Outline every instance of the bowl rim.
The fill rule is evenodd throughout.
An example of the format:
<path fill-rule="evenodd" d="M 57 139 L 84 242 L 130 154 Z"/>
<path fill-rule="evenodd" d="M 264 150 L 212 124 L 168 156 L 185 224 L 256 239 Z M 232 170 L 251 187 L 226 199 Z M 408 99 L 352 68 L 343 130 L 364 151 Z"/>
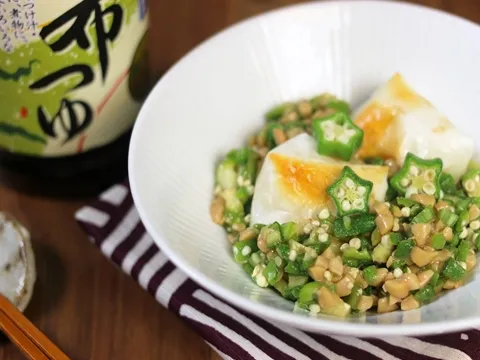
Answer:
<path fill-rule="evenodd" d="M 239 27 L 255 22 L 262 18 L 270 17 L 299 8 L 319 8 L 345 6 L 361 7 L 370 6 L 382 6 L 389 7 L 393 10 L 400 8 L 407 8 L 411 10 L 421 11 L 430 16 L 434 15 L 439 16 L 469 25 L 479 30 L 480 26 L 472 21 L 451 13 L 424 5 L 408 3 L 404 1 L 384 0 L 327 0 L 327 1 L 296 4 L 284 6 L 249 17 L 228 26 L 208 37 L 194 47 L 173 64 L 157 82 L 148 95 L 141 107 L 133 127 L 129 148 L 128 163 L 128 174 L 132 197 L 140 218 L 155 243 L 167 256 L 170 260 L 190 278 L 203 287 L 228 303 L 257 316 L 264 317 L 276 323 L 284 323 L 295 328 L 321 333 L 365 337 L 410 336 L 443 334 L 461 331 L 474 327 L 480 328 L 480 315 L 465 319 L 446 320 L 433 323 L 403 324 L 357 323 L 323 318 L 310 318 L 255 302 L 224 287 L 199 272 L 192 266 L 182 260 L 168 245 L 168 241 L 154 229 L 147 211 L 142 205 L 134 162 L 137 155 L 137 145 L 140 141 L 141 128 L 147 125 L 146 113 L 155 101 L 156 94 L 167 81 L 171 74 L 181 67 L 186 60 L 198 56 L 202 48 L 209 45 L 215 39 L 223 36 Z"/>

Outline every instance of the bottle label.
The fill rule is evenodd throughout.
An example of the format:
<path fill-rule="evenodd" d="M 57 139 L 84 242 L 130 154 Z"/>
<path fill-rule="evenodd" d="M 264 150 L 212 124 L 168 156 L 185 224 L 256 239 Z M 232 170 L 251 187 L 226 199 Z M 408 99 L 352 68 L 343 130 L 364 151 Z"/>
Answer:
<path fill-rule="evenodd" d="M 36 156 L 51 157 L 77 154 L 110 143 L 130 128 L 141 105 L 141 101 L 148 91 L 149 78 L 146 40 L 147 22 L 147 0 L 0 0 L 0 148 L 15 153 Z"/>

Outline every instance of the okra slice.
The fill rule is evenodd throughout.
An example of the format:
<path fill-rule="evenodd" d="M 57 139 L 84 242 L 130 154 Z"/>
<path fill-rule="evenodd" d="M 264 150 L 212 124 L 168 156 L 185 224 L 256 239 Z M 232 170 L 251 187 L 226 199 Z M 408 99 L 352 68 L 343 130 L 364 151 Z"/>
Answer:
<path fill-rule="evenodd" d="M 419 213 L 412 219 L 412 224 L 429 223 L 435 218 L 435 213 L 432 206 L 427 206 Z"/>
<path fill-rule="evenodd" d="M 403 166 L 390 180 L 391 185 L 401 194 L 403 194 L 407 198 L 414 194 L 422 194 L 433 195 L 438 199 L 440 195 L 440 176 L 442 172 L 443 164 L 442 160 L 438 158 L 427 160 L 418 157 L 411 153 L 408 153 Z"/>
<path fill-rule="evenodd" d="M 440 233 L 436 234 L 434 234 L 431 239 L 431 247 L 437 250 L 441 250 L 445 247 L 446 241 L 445 237 Z"/>
<path fill-rule="evenodd" d="M 443 270 L 442 275 L 451 280 L 456 281 L 463 279 L 466 274 L 466 267 L 467 266 L 463 267 L 464 263 L 458 261 L 452 258 L 450 258 L 447 262 Z"/>
<path fill-rule="evenodd" d="M 303 285 L 299 293 L 298 302 L 302 305 L 309 305 L 315 302 L 316 302 L 317 296 L 317 291 L 323 286 L 328 286 L 323 282 L 317 281 L 313 281 Z"/>
<path fill-rule="evenodd" d="M 446 226 L 453 227 L 457 221 L 459 217 L 458 215 L 448 209 L 441 209 L 438 214 L 438 217 Z"/>
<path fill-rule="evenodd" d="M 243 264 L 248 262 L 252 254 L 258 251 L 257 243 L 256 239 L 250 239 L 252 240 L 241 241 L 237 241 L 233 246 L 233 252 L 235 261 L 239 263 Z"/>
<path fill-rule="evenodd" d="M 439 179 L 440 187 L 444 194 L 452 195 L 457 191 L 455 181 L 452 175 L 444 172 L 442 172 Z"/>
<path fill-rule="evenodd" d="M 335 237 L 342 238 L 351 237 L 371 232 L 376 226 L 375 221 L 376 216 L 373 214 L 360 214 L 362 215 L 350 216 L 345 216 L 342 218 L 338 218 L 334 220 L 333 227 L 333 232 Z"/>
<path fill-rule="evenodd" d="M 281 225 L 281 234 L 283 239 L 286 240 L 297 240 L 299 236 L 300 230 L 298 225 L 294 222 L 289 222 Z"/>
<path fill-rule="evenodd" d="M 408 239 L 400 241 L 395 251 L 395 258 L 400 259 L 405 259 L 409 257 L 411 251 L 415 245 L 415 241 L 412 239 Z"/>
<path fill-rule="evenodd" d="M 283 269 L 278 266 L 275 260 L 271 260 L 267 265 L 263 271 L 263 275 L 267 280 L 269 284 L 273 286 L 275 284 L 282 279 L 284 273 Z"/>
<path fill-rule="evenodd" d="M 462 185 L 464 189 L 469 197 L 479 197 L 480 195 L 480 169 L 471 169 L 464 174 L 461 179 Z"/>
<path fill-rule="evenodd" d="M 373 183 L 367 180 L 361 178 L 349 167 L 345 165 L 339 178 L 327 188 L 327 192 L 333 201 L 337 209 L 338 216 L 368 213 L 368 202 L 373 187 Z"/>
<path fill-rule="evenodd" d="M 418 301 L 422 302 L 426 302 L 430 300 L 435 296 L 435 292 L 434 288 L 435 287 L 430 284 L 427 284 L 425 287 L 417 291 L 414 296 Z"/>
<path fill-rule="evenodd" d="M 386 263 L 389 257 L 392 253 L 394 249 L 394 245 L 393 244 L 388 237 L 382 237 L 382 239 L 380 243 L 374 248 L 372 255 L 372 259 L 374 262 L 381 263 Z"/>
<path fill-rule="evenodd" d="M 346 161 L 349 161 L 355 152 L 360 148 L 363 138 L 363 131 L 352 122 L 347 113 L 340 111 L 326 117 L 314 119 L 312 125 L 313 134 L 317 141 L 317 150 L 318 154 L 339 158 Z"/>
<path fill-rule="evenodd" d="M 224 160 L 219 163 L 216 169 L 216 184 L 220 186 L 222 189 L 226 189 L 235 188 L 237 185 L 237 179 L 238 175 L 236 169 L 236 165 L 235 161 L 229 158 L 225 158 Z"/>

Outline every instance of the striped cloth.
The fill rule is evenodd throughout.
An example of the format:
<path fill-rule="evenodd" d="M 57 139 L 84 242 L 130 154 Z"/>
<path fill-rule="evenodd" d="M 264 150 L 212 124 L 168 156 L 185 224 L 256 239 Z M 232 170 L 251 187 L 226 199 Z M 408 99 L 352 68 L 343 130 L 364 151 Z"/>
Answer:
<path fill-rule="evenodd" d="M 381 339 L 360 339 L 352 337 L 311 334 L 261 319 L 234 307 L 216 297 L 191 280 L 179 269 L 175 267 L 154 243 L 142 224 L 133 203 L 128 183 L 116 185 L 100 195 L 97 201 L 78 210 L 75 216 L 78 222 L 88 234 L 92 242 L 98 246 L 104 255 L 137 281 L 140 285 L 154 296 L 160 304 L 176 314 L 190 325 L 213 348 L 225 359 L 243 360 L 254 359 L 292 360 L 323 359 L 359 359 L 363 360 L 434 359 L 455 360 L 480 359 L 480 330 L 476 330 L 439 336 L 417 338 L 409 337 L 397 337 Z"/>

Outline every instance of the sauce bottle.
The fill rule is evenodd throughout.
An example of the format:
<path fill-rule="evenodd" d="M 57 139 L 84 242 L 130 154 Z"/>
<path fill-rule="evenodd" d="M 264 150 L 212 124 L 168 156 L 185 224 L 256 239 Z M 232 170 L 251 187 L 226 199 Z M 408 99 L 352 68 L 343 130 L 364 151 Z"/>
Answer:
<path fill-rule="evenodd" d="M 2 0 L 0 4 L 0 182 L 23 191 L 47 195 L 71 196 L 95 194 L 111 184 L 125 177 L 130 130 L 143 100 L 151 87 L 147 47 L 148 13 L 146 0 Z"/>

